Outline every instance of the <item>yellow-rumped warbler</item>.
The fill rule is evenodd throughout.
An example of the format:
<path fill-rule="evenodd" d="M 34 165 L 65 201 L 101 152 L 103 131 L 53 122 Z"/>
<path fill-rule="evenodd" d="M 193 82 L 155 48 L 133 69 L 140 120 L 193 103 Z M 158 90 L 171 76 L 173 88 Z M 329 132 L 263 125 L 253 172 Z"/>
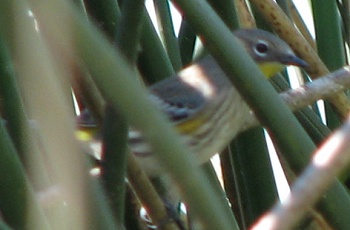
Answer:
<path fill-rule="evenodd" d="M 206 162 L 216 153 L 221 152 L 228 143 L 233 139 L 244 123 L 250 112 L 249 108 L 213 57 L 208 56 L 197 62 L 179 72 L 176 76 L 170 77 L 150 87 L 151 97 L 164 113 L 165 112 L 185 141 L 196 155 L 199 164 Z M 247 51 L 256 62 L 266 77 L 270 77 L 283 69 L 287 65 L 294 65 L 304 67 L 307 65 L 304 61 L 297 57 L 289 46 L 283 41 L 274 35 L 270 33 L 257 29 L 242 29 L 234 32 L 234 35 L 238 37 L 243 44 Z M 162 171 L 162 166 L 152 154 L 152 148 L 144 140 L 141 133 L 137 130 L 131 129 L 129 135 L 130 148 L 148 175 L 153 176 L 159 175 Z"/>

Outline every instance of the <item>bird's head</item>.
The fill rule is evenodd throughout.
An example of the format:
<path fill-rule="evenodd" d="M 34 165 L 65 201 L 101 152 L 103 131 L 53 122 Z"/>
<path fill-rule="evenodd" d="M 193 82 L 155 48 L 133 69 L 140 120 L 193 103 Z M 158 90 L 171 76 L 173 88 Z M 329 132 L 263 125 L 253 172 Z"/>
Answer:
<path fill-rule="evenodd" d="M 282 70 L 286 65 L 293 65 L 303 67 L 307 67 L 308 65 L 306 62 L 296 56 L 292 50 L 290 46 L 281 39 L 274 35 L 268 32 L 258 29 L 242 29 L 234 32 L 234 35 L 238 37 L 242 42 L 247 51 L 251 56 L 255 60 L 259 67 L 266 77 L 271 77 Z"/>

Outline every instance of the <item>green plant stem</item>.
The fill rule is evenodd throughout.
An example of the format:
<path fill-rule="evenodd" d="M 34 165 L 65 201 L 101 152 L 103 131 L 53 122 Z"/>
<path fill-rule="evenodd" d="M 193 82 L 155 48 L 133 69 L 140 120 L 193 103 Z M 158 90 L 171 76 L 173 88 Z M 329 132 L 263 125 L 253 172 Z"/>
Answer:
<path fill-rule="evenodd" d="M 74 133 L 73 112 L 60 85 L 63 81 L 68 79 L 64 68 L 59 68 L 61 63 L 59 58 L 54 59 L 48 49 L 44 41 L 42 33 L 38 33 L 34 26 L 34 20 L 28 20 L 28 9 L 35 11 L 37 2 L 33 1 L 28 2 L 19 0 L 6 5 L 14 13 L 13 17 L 20 22 L 12 29 L 17 29 L 21 33 L 15 33 L 16 36 L 17 46 L 12 46 L 11 51 L 16 54 L 16 69 L 21 77 L 20 79 L 21 91 L 25 97 L 31 115 L 39 124 L 38 134 L 40 135 L 50 168 L 56 183 L 62 191 L 59 194 L 58 199 L 64 207 L 64 211 L 55 216 L 55 224 L 78 228 L 82 226 L 96 227 L 96 229 L 114 229 L 116 228 L 105 200 L 104 194 L 93 186 L 88 173 L 88 169 L 86 160 L 86 156 L 83 156 L 75 139 Z M 45 34 L 45 38 L 51 38 L 50 42 L 54 42 L 55 38 L 58 38 L 67 34 L 66 19 L 62 14 L 65 11 L 60 11 L 60 16 L 55 18 L 46 18 L 47 21 L 57 21 L 58 26 L 53 29 L 60 31 L 56 37 L 52 37 L 48 34 Z M 41 29 L 45 30 L 46 21 L 40 21 Z M 19 43 L 21 46 L 20 52 L 16 52 L 18 47 Z M 87 23 L 86 18 L 81 18 Z M 50 210 L 56 208 L 50 206 Z M 46 7 L 47 11 L 51 7 Z M 68 40 L 65 45 L 69 45 Z M 61 219 L 65 220 L 57 223 Z"/>
<path fill-rule="evenodd" d="M 327 67 L 331 71 L 335 70 L 345 65 L 345 56 L 344 45 L 341 28 L 340 21 L 339 12 L 337 8 L 336 1 L 327 1 L 313 0 L 312 3 L 312 11 L 313 9 L 316 36 L 316 40 L 317 50 L 318 54 Z M 325 103 L 326 111 L 326 117 L 328 126 L 332 129 L 337 128 L 340 124 L 339 120 L 332 107 L 328 102 Z"/>
<path fill-rule="evenodd" d="M 342 18 L 344 34 L 344 39 L 346 42 L 346 43 L 350 44 L 350 33 L 349 29 L 350 21 L 350 4 L 349 0 L 345 0 L 340 2 L 339 0 L 337 1 L 338 5 L 338 8 L 341 14 Z"/>
<path fill-rule="evenodd" d="M 14 147 L 7 133 L 3 122 L 0 122 L 0 177 L 0 203 L 2 215 L 3 218 L 10 227 L 14 229 L 50 229 L 43 211 L 37 201 L 34 193 L 26 177 L 25 172 Z"/>
<path fill-rule="evenodd" d="M 118 46 L 122 51 L 131 66 L 134 66 L 137 59 L 138 51 L 138 47 L 140 40 L 141 33 L 142 27 L 142 20 L 144 17 L 144 4 L 143 6 L 144 1 L 139 0 L 137 1 L 127 1 L 123 4 L 122 9 L 120 22 L 117 28 L 116 35 L 116 41 Z"/>
<path fill-rule="evenodd" d="M 118 223 L 123 224 L 124 220 L 125 194 L 126 161 L 127 157 L 126 149 L 127 135 L 127 125 L 124 116 L 107 104 L 105 109 L 102 133 L 103 138 L 102 163 L 101 174 L 110 204 Z M 138 37 L 140 25 L 143 9 L 143 1 L 128 1 L 123 4 L 121 15 L 120 16 L 118 5 L 113 1 L 102 1 L 94 2 L 88 1 L 87 4 L 93 4 L 86 7 L 95 9 L 92 16 L 98 23 L 105 26 L 101 27 L 110 39 L 117 44 L 132 65 L 137 57 L 137 51 Z M 114 22 L 118 22 L 118 28 L 116 23 Z"/>
<path fill-rule="evenodd" d="M 260 126 L 238 135 L 231 144 L 230 147 L 232 157 L 234 176 L 236 183 L 239 202 L 243 205 L 241 205 L 244 221 L 244 226 L 250 226 L 261 215 L 269 209 L 278 199 L 278 194 L 270 159 L 263 130 Z"/>
<path fill-rule="evenodd" d="M 229 214 L 229 216 L 230 214 L 232 219 L 235 219 L 233 213 L 228 204 L 228 202 L 225 191 L 223 191 L 223 189 L 221 185 L 212 163 L 210 161 L 201 166 L 206 176 L 210 182 L 211 183 L 211 187 L 214 188 L 216 195 L 216 196 L 220 198 L 220 202 L 222 202 L 222 207 L 224 207 L 225 208 L 225 212 Z"/>
<path fill-rule="evenodd" d="M 111 209 L 118 223 L 124 224 L 125 192 L 126 160 L 126 144 L 127 126 L 125 121 L 121 115 L 120 116 L 107 104 L 105 108 L 103 123 L 102 134 L 103 139 L 102 146 L 103 144 L 101 162 L 101 176 Z M 120 22 L 120 13 L 119 8 L 115 1 L 86 1 L 85 6 L 88 10 L 89 16 L 100 25 L 103 25 L 99 28 L 113 41 L 115 41 L 117 36 L 116 32 L 117 28 L 116 22 Z"/>
<path fill-rule="evenodd" d="M 166 50 L 173 67 L 174 71 L 179 71 L 182 67 L 181 59 L 178 44 L 177 39 L 175 35 L 174 29 L 172 21 L 172 18 L 170 10 L 169 1 L 159 0 L 155 0 L 154 3 L 158 23 L 160 26 L 159 30 Z"/>
<path fill-rule="evenodd" d="M 119 21 L 120 17 L 120 12 L 119 7 L 116 0 L 111 0 L 98 1 L 92 0 L 84 0 L 84 3 L 86 10 L 91 17 L 95 20 L 96 20 L 97 24 L 101 30 L 102 31 L 110 38 L 111 38 L 113 42 L 115 40 L 116 32 L 116 27 Z"/>
<path fill-rule="evenodd" d="M 126 149 L 127 135 L 127 130 L 128 130 L 126 122 L 122 114 L 116 113 L 114 109 L 107 104 L 105 112 L 105 117 L 102 130 L 103 136 L 103 146 L 101 163 L 101 175 L 106 192 L 109 199 L 109 203 L 114 214 L 119 223 L 123 224 L 124 220 L 125 196 L 125 187 L 126 169 L 127 165 L 126 161 L 127 155 Z"/>
<path fill-rule="evenodd" d="M 181 23 L 180 29 L 178 37 L 179 49 L 180 49 L 181 59 L 184 66 L 186 66 L 193 61 L 192 60 L 196 39 L 196 35 L 191 26 L 190 26 L 185 18 L 184 17 Z"/>
<path fill-rule="evenodd" d="M 235 2 L 230 0 L 210 0 L 209 3 L 213 8 L 216 12 L 230 29 L 233 30 L 239 28 L 239 22 L 237 16 L 235 5 Z"/>
<path fill-rule="evenodd" d="M 220 161 L 222 172 L 224 188 L 227 196 L 227 198 L 230 202 L 231 206 L 231 209 L 239 226 L 239 229 L 246 229 L 247 227 L 245 224 L 244 218 L 242 210 L 242 202 L 241 204 L 242 199 L 240 199 L 237 184 L 235 178 L 235 176 L 233 166 L 233 161 L 231 151 L 229 145 L 220 155 Z"/>
<path fill-rule="evenodd" d="M 171 76 L 175 74 L 175 72 L 170 61 L 156 32 L 149 15 L 147 12 L 144 12 L 143 25 L 141 35 L 141 40 L 142 52 L 140 53 L 139 64 L 139 68 L 143 77 L 147 82 L 151 84 L 156 82 L 167 77 Z"/>
<path fill-rule="evenodd" d="M 46 172 L 45 166 L 38 146 L 33 137 L 33 132 L 34 127 L 30 127 L 28 118 L 27 117 L 22 99 L 20 95 L 13 66 L 8 49 L 2 36 L 0 36 L 0 75 L 2 76 L 0 79 L 0 92 L 2 100 L 2 106 L 4 117 L 10 135 L 22 162 L 29 176 L 29 178 L 36 190 L 40 190 L 45 188 L 50 185 L 50 181 Z"/>

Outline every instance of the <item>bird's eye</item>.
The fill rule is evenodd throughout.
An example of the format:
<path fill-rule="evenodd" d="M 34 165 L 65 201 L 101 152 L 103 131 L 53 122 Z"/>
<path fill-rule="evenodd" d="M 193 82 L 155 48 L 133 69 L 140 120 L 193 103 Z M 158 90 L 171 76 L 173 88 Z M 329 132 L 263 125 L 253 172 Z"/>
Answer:
<path fill-rule="evenodd" d="M 255 49 L 254 49 L 257 55 L 262 56 L 266 55 L 266 54 L 268 50 L 268 46 L 265 42 L 261 41 L 260 41 L 255 45 Z"/>

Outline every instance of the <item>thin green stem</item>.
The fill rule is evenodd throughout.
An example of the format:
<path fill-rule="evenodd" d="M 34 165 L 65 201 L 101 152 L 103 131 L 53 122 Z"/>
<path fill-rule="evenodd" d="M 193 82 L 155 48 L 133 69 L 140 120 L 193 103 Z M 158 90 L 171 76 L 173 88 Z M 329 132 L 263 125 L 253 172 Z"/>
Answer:
<path fill-rule="evenodd" d="M 0 203 L 2 216 L 8 225 L 14 229 L 50 229 L 43 211 L 39 205 L 34 193 L 26 177 L 25 172 L 14 147 L 7 133 L 3 121 L 0 124 L 0 179 Z"/>
<path fill-rule="evenodd" d="M 184 66 L 186 66 L 190 63 L 192 62 L 196 39 L 196 35 L 191 26 L 190 26 L 185 18 L 184 17 L 181 23 L 180 29 L 178 37 L 179 49 L 180 49 L 181 59 Z"/>
<path fill-rule="evenodd" d="M 147 12 L 144 12 L 144 19 L 143 26 L 141 34 L 141 41 L 142 51 L 140 55 L 139 62 L 139 68 L 143 77 L 145 78 L 147 82 L 151 84 L 167 77 L 171 76 L 175 74 L 175 72 L 170 61 L 156 32 L 149 15 Z"/>
<path fill-rule="evenodd" d="M 175 71 L 181 70 L 182 66 L 179 49 L 177 39 L 175 35 L 171 12 L 170 10 L 169 1 L 163 0 L 155 0 L 154 3 L 155 8 L 159 26 L 160 33 L 166 50 L 173 67 Z"/>
<path fill-rule="evenodd" d="M 237 191 L 238 193 L 237 198 L 242 205 L 241 205 L 244 221 L 244 226 L 250 226 L 261 215 L 269 209 L 278 199 L 278 194 L 269 154 L 267 147 L 264 133 L 262 128 L 255 128 L 237 136 L 231 144 L 230 147 L 232 158 L 234 174 L 236 181 Z"/>
<path fill-rule="evenodd" d="M 312 8 L 314 16 L 314 22 L 315 26 L 316 38 L 317 52 L 321 59 L 326 65 L 330 71 L 338 69 L 345 65 L 345 56 L 344 45 L 341 28 L 339 12 L 337 8 L 336 1 L 328 1 L 312 0 Z M 339 126 L 340 122 L 331 105 L 327 101 L 325 104 L 327 117 L 327 123 L 330 128 L 333 129 Z"/>

